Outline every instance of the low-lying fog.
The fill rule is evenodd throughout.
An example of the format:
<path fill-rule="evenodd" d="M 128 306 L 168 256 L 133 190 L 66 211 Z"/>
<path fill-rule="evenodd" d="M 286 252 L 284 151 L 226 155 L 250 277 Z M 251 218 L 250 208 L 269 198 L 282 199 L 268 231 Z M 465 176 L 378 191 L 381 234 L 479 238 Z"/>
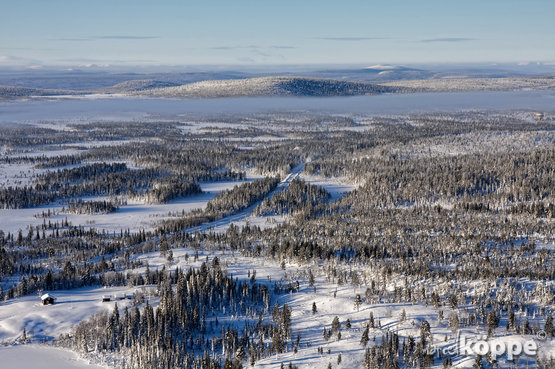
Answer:
<path fill-rule="evenodd" d="M 509 109 L 522 110 L 555 111 L 555 91 L 476 91 L 474 92 L 443 93 L 389 94 L 374 96 L 332 97 L 261 97 L 198 99 L 180 99 L 109 97 L 92 96 L 75 98 L 40 98 L 29 100 L 5 101 L 0 103 L 0 124 L 48 121 L 64 121 L 70 119 L 75 123 L 81 122 L 119 120 L 158 119 L 166 117 L 175 119 L 175 115 L 183 114 L 200 115 L 244 113 L 259 113 L 284 111 L 374 115 L 403 114 L 426 112 L 454 112 L 468 110 L 505 110 Z"/>

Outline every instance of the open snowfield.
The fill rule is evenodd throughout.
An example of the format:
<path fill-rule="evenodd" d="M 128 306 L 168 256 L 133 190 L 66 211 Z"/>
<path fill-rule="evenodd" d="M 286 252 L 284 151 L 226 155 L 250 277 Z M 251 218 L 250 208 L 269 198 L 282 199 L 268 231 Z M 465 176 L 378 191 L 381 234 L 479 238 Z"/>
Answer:
<path fill-rule="evenodd" d="M 228 181 L 199 183 L 204 193 L 170 201 L 165 204 L 146 204 L 140 201 L 130 200 L 113 213 L 89 215 L 85 214 L 69 214 L 61 212 L 62 206 L 54 204 L 45 206 L 23 209 L 0 209 L 0 230 L 13 233 L 27 229 L 30 225 L 39 226 L 43 224 L 44 219 L 36 215 L 49 210 L 57 214 L 50 217 L 45 221 L 60 222 L 66 219 L 74 226 L 81 225 L 87 228 L 93 228 L 110 233 L 118 233 L 122 230 L 128 230 L 134 233 L 140 230 L 151 230 L 161 221 L 195 209 L 204 209 L 207 203 L 219 193 L 259 177 L 250 172 L 249 180 L 241 181 Z M 250 215 L 256 206 L 252 206 L 241 212 L 209 224 L 196 227 L 192 230 L 209 229 L 219 232 L 225 231 L 230 224 L 242 226 L 248 223 L 263 228 L 282 223 L 287 217 L 261 217 Z M 312 184 L 324 187 L 331 195 L 333 200 L 354 189 L 354 185 L 342 182 L 336 179 L 302 175 L 303 166 L 292 169 L 292 174 L 284 180 L 277 190 L 282 190 L 296 177 Z M 0 165 L 0 172 L 2 176 L 2 186 L 21 186 L 28 185 L 33 177 L 46 170 L 33 168 L 31 164 Z"/>
<path fill-rule="evenodd" d="M 105 369 L 105 367 L 94 364 L 80 357 L 74 352 L 60 348 L 34 344 L 22 345 L 0 347 L 0 360 L 2 368 L 11 369 L 34 369 L 38 368 L 51 369 Z"/>
<path fill-rule="evenodd" d="M 300 175 L 300 179 L 310 184 L 323 187 L 331 196 L 331 200 L 335 200 L 343 195 L 352 191 L 358 186 L 348 183 L 347 181 L 343 181 L 339 179 L 333 178 L 325 178 L 318 176 L 311 176 L 304 174 Z"/>
<path fill-rule="evenodd" d="M 55 305 L 42 306 L 39 295 L 31 295 L 0 303 L 0 342 L 9 343 L 21 338 L 24 328 L 27 333 L 27 337 L 33 340 L 53 339 L 64 333 L 69 333 L 73 325 L 104 309 L 113 310 L 115 302 L 102 302 L 101 297 L 105 295 L 117 296 L 117 295 L 133 293 L 135 288 L 131 289 L 124 287 L 117 287 L 113 288 L 86 288 L 70 290 L 61 290 L 50 293 L 57 298 Z M 122 308 L 130 304 L 131 300 L 117 300 L 118 306 Z"/>
<path fill-rule="evenodd" d="M 95 228 L 100 231 L 105 230 L 109 233 L 118 232 L 129 229 L 132 233 L 143 229 L 148 230 L 152 229 L 161 221 L 168 218 L 168 212 L 180 216 L 182 211 L 188 212 L 192 210 L 205 208 L 206 204 L 220 192 L 248 181 L 229 181 L 200 183 L 203 193 L 171 201 L 165 204 L 147 204 L 137 201 L 128 201 L 128 205 L 123 205 L 116 211 L 111 213 L 90 215 L 61 213 L 62 206 L 54 205 L 23 209 L 0 209 L 0 228 L 5 232 L 16 232 L 20 229 L 24 230 L 30 225 L 37 226 L 43 224 L 44 218 L 34 216 L 50 210 L 59 213 L 50 217 L 45 221 L 60 222 L 66 219 L 75 226 L 81 225 L 87 228 Z"/>
<path fill-rule="evenodd" d="M 0 187 L 21 187 L 25 186 L 29 184 L 33 178 L 33 176 L 43 171 L 34 168 L 33 164 L 24 163 L 14 165 L 0 164 Z"/>

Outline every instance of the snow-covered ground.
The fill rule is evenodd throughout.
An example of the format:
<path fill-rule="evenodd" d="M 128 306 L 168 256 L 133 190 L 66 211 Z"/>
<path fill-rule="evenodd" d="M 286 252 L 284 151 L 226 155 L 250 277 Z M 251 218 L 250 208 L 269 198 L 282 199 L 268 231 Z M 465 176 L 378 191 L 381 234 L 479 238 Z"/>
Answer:
<path fill-rule="evenodd" d="M 33 164 L 25 163 L 20 163 L 16 164 L 0 164 L 0 188 L 5 187 L 21 187 L 29 185 L 34 175 L 44 172 L 44 170 L 35 169 Z"/>
<path fill-rule="evenodd" d="M 186 248 L 172 249 L 174 260 L 171 264 L 157 252 L 136 255 L 131 258 L 148 264 L 150 269 L 199 267 L 202 262 L 218 257 L 223 268 L 235 278 L 246 281 L 255 270 L 258 283 L 270 284 L 276 281 L 291 282 L 300 281 L 300 292 L 282 294 L 277 297 L 280 304 L 288 304 L 292 309 L 292 321 L 293 339 L 300 333 L 301 339 L 298 353 L 292 351 L 262 359 L 256 363 L 255 368 L 279 368 L 281 363 L 297 365 L 301 369 L 322 368 L 331 363 L 334 368 L 359 368 L 364 358 L 364 349 L 359 342 L 371 312 L 375 318 L 376 328 L 370 330 L 369 348 L 374 344 L 374 336 L 378 343 L 386 332 L 395 332 L 403 339 L 410 335 L 418 339 L 420 325 L 425 319 L 430 323 L 435 345 L 442 348 L 455 345 L 455 337 L 448 324 L 449 314 L 463 314 L 464 305 L 455 310 L 443 305 L 444 319 L 438 320 L 439 308 L 418 303 L 371 303 L 363 301 L 358 309 L 354 304 L 356 293 L 364 296 L 365 286 L 340 285 L 326 280 L 324 265 L 316 264 L 301 265 L 286 262 L 284 270 L 278 260 L 244 257 L 229 251 L 198 250 L 198 259 L 194 260 L 195 250 Z M 17 298 L 0 304 L 0 341 L 11 342 L 19 338 L 25 328 L 30 339 L 56 337 L 60 334 L 69 332 L 73 325 L 101 310 L 112 310 L 115 302 L 100 302 L 103 295 L 115 296 L 131 293 L 142 288 L 115 287 L 111 288 L 87 288 L 52 292 L 58 300 L 51 306 L 41 306 L 39 296 L 28 296 Z M 555 356 L 555 341 L 539 341 L 533 336 L 505 336 L 505 328 L 498 328 L 493 339 L 508 342 L 536 339 L 541 355 L 551 354 Z M 323 338 L 322 328 L 329 329 L 335 315 L 339 318 L 341 325 L 341 340 L 334 335 L 327 341 Z M 454 366 L 461 368 L 471 368 L 475 358 L 459 355 L 454 357 Z M 478 330 L 474 327 L 467 327 L 459 331 L 472 338 L 485 333 L 482 329 Z M 316 277 L 315 289 L 309 286 L 307 274 L 310 268 Z M 132 304 L 132 300 L 117 300 L 119 308 Z M 152 295 L 148 303 L 157 306 L 157 298 Z M 242 324 L 237 318 L 231 318 L 227 323 Z M 338 354 L 342 355 L 342 365 L 336 366 Z M 317 305 L 317 313 L 312 313 L 312 303 Z M 324 354 L 318 354 L 318 347 L 324 348 Z M 143 273 L 145 266 L 133 271 Z M 351 328 L 346 327 L 347 318 L 351 323 Z M 40 355 L 31 350 L 29 356 Z M 403 321 L 401 316 L 404 309 L 406 317 Z M 524 356 L 520 364 L 526 365 Z M 146 287 L 147 292 L 155 287 Z"/>
<path fill-rule="evenodd" d="M 303 173 L 299 178 L 308 183 L 325 188 L 327 192 L 331 194 L 331 199 L 334 200 L 354 190 L 357 186 L 351 183 L 346 180 L 342 180 L 337 178 L 326 178 L 318 176 L 310 176 Z"/>
<path fill-rule="evenodd" d="M 165 204 L 147 204 L 137 201 L 128 201 L 128 205 L 123 205 L 116 211 L 111 213 L 90 215 L 78 214 L 68 214 L 60 213 L 50 217 L 45 221 L 60 222 L 66 219 L 75 226 L 81 225 L 87 228 L 95 228 L 101 231 L 105 230 L 110 233 L 128 229 L 132 232 L 136 232 L 142 229 L 147 230 L 153 229 L 159 222 L 169 217 L 167 213 L 171 213 L 175 216 L 180 216 L 182 211 L 188 212 L 195 209 L 203 209 L 209 201 L 220 192 L 250 180 L 244 181 L 228 181 L 200 183 L 203 193 L 171 201 Z M 44 219 L 35 216 L 49 210 L 58 213 L 62 208 L 59 204 L 41 207 L 22 209 L 0 209 L 0 229 L 6 232 L 16 232 L 20 229 L 25 230 L 29 225 L 38 226 L 43 224 Z"/>
<path fill-rule="evenodd" d="M 448 323 L 448 319 L 451 314 L 462 315 L 468 306 L 459 306 L 456 310 L 446 306 L 438 308 L 420 303 L 370 303 L 363 301 L 358 309 L 354 305 L 355 295 L 360 293 L 364 297 L 366 286 L 339 285 L 327 281 L 321 264 L 300 265 L 295 263 L 286 263 L 283 270 L 278 261 L 261 258 L 249 258 L 228 252 L 214 251 L 199 251 L 198 260 L 193 262 L 194 250 L 183 248 L 173 250 L 175 261 L 171 265 L 157 252 L 139 255 L 134 258 L 149 264 L 151 270 L 165 267 L 176 268 L 199 267 L 201 262 L 212 259 L 217 256 L 228 273 L 241 280 L 247 280 L 255 270 L 258 283 L 271 283 L 275 281 L 292 282 L 299 280 L 301 288 L 299 292 L 279 295 L 278 301 L 280 305 L 285 304 L 292 308 L 292 318 L 293 340 L 299 332 L 301 339 L 298 353 L 292 351 L 262 359 L 256 363 L 255 368 L 280 368 L 281 363 L 297 365 L 300 369 L 325 368 L 330 362 L 334 368 L 360 368 L 364 355 L 364 349 L 360 343 L 362 332 L 372 312 L 377 327 L 370 330 L 368 348 L 373 345 L 374 338 L 379 342 L 386 332 L 396 332 L 402 339 L 411 336 L 418 340 L 420 335 L 420 325 L 425 320 L 429 322 L 434 336 L 434 345 L 439 348 L 451 347 L 456 344 L 457 335 L 453 333 Z M 538 344 L 538 354 L 544 356 L 555 355 L 555 340 L 544 341 L 533 336 L 506 335 L 504 326 L 496 329 L 490 342 L 500 341 L 507 343 L 518 341 L 533 340 Z M 341 325 L 341 340 L 334 336 L 327 341 L 323 337 L 323 326 L 328 330 L 335 315 L 339 318 Z M 475 358 L 471 356 L 458 355 L 453 358 L 454 366 L 460 368 L 472 368 Z M 473 326 L 459 329 L 459 333 L 467 336 L 469 340 L 477 339 L 486 333 L 483 328 L 477 329 Z M 307 276 L 308 269 L 312 270 L 316 278 L 315 289 L 309 286 Z M 336 366 L 338 354 L 342 355 L 342 365 Z M 351 329 L 344 327 L 348 318 L 352 324 Z M 527 358 L 523 355 L 520 362 L 524 368 Z M 317 305 L 317 312 L 312 314 L 312 303 Z M 324 355 L 318 354 L 318 347 L 324 348 Z M 444 318 L 439 321 L 439 310 L 443 311 Z M 500 356 L 502 364 L 506 357 Z M 404 309 L 406 317 L 401 318 Z M 144 268 L 137 270 L 143 272 Z"/>
<path fill-rule="evenodd" d="M 208 201 L 215 197 L 221 191 L 231 189 L 235 186 L 259 177 L 255 175 L 251 177 L 249 172 L 249 178 L 245 181 L 227 181 L 200 183 L 203 193 L 171 201 L 165 204 L 147 204 L 143 202 L 130 200 L 113 213 L 89 215 L 85 214 L 69 214 L 61 213 L 62 206 L 53 204 L 51 205 L 25 209 L 0 209 L 0 230 L 12 233 L 27 229 L 30 225 L 37 226 L 43 225 L 44 219 L 36 216 L 49 210 L 56 214 L 45 221 L 60 222 L 66 219 L 74 226 L 81 225 L 87 228 L 94 228 L 112 233 L 119 233 L 122 229 L 136 232 L 142 229 L 147 230 L 153 229 L 162 220 L 181 215 L 182 212 L 188 212 L 195 209 L 204 209 Z M 245 210 L 214 222 L 191 229 L 191 231 L 206 229 L 217 231 L 225 231 L 231 223 L 240 227 L 246 224 L 257 225 L 263 228 L 282 223 L 287 218 L 282 216 L 262 217 L 251 215 L 254 205 Z M 300 165 L 292 170 L 292 174 L 285 179 L 278 187 L 277 191 L 284 190 L 294 178 L 300 178 L 312 184 L 324 187 L 332 196 L 332 201 L 354 189 L 354 185 L 337 179 L 308 176 L 302 173 L 304 166 Z M 41 170 L 33 169 L 31 165 L 5 165 L 0 167 L 0 173 L 5 174 L 3 185 L 21 185 L 29 184 L 30 179 Z"/>
<path fill-rule="evenodd" d="M 225 232 L 231 224 L 242 227 L 248 224 L 258 226 L 262 229 L 275 226 L 284 222 L 289 218 L 285 215 L 281 216 L 256 216 L 252 214 L 253 211 L 258 204 L 255 204 L 244 210 L 221 219 L 189 229 L 188 232 L 203 231 L 208 230 L 216 232 Z M 334 200 L 355 189 L 356 186 L 334 178 L 323 178 L 315 176 L 308 176 L 302 173 L 305 165 L 301 164 L 292 169 L 291 173 L 279 184 L 275 191 L 272 191 L 267 197 L 271 197 L 275 192 L 284 190 L 288 187 L 291 181 L 298 178 L 312 184 L 324 187 L 331 195 L 331 200 Z"/>
<path fill-rule="evenodd" d="M 80 357 L 75 353 L 69 350 L 55 347 L 35 344 L 29 344 L 27 345 L 5 346 L 0 346 L 0 362 L 2 368 L 11 369 L 35 369 L 39 368 L 48 369 L 105 369 L 105 367 L 94 364 Z"/>
<path fill-rule="evenodd" d="M 262 224 L 268 224 L 265 217 L 252 217 L 251 215 L 253 211 L 260 202 L 254 204 L 243 210 L 218 220 L 190 228 L 186 231 L 191 232 L 201 232 L 207 230 L 213 230 L 224 231 L 232 224 L 240 226 L 245 224 L 250 221 Z M 299 178 L 304 168 L 304 163 L 301 163 L 292 169 L 290 173 L 277 185 L 275 189 L 265 196 L 269 198 L 272 197 L 274 193 L 287 189 L 293 180 Z M 277 223 L 275 219 L 274 224 Z"/>
<path fill-rule="evenodd" d="M 115 296 L 132 293 L 136 290 L 123 287 L 114 288 L 86 288 L 49 292 L 57 299 L 54 305 L 43 306 L 39 295 L 30 295 L 0 303 L 0 342 L 8 343 L 20 339 L 25 328 L 27 337 L 32 340 L 40 340 L 57 338 L 60 334 L 69 333 L 73 325 L 104 309 L 113 310 L 115 302 L 120 308 L 131 304 L 132 300 L 125 299 L 112 302 L 102 302 L 102 295 L 108 295 Z"/>
<path fill-rule="evenodd" d="M 370 330 L 370 347 L 375 336 L 378 342 L 385 331 L 396 332 L 403 338 L 409 335 L 419 337 L 419 325 L 425 320 L 430 322 L 436 345 L 443 348 L 454 344 L 454 336 L 446 321 L 450 314 L 461 314 L 464 306 L 454 310 L 443 306 L 444 318 L 439 321 L 437 308 L 421 304 L 399 303 L 362 303 L 358 310 L 354 305 L 355 294 L 364 295 L 366 286 L 356 287 L 328 282 L 323 272 L 325 266 L 318 264 L 302 265 L 286 263 L 284 270 L 277 260 L 244 257 L 227 252 L 199 251 L 199 260 L 193 261 L 194 249 L 172 249 L 174 260 L 171 264 L 157 252 L 132 256 L 149 264 L 151 269 L 199 266 L 202 261 L 218 256 L 229 273 L 240 279 L 247 279 L 253 270 L 257 270 L 257 282 L 266 283 L 281 280 L 288 282 L 298 280 L 301 284 L 300 292 L 280 295 L 279 304 L 287 303 L 292 309 L 292 326 L 294 334 L 301 333 L 301 344 L 298 353 L 289 352 L 260 360 L 256 364 L 256 368 L 279 368 L 281 363 L 298 365 L 300 369 L 325 368 L 330 362 L 334 368 L 359 368 L 365 351 L 360 344 L 360 338 L 371 311 L 381 327 Z M 52 292 L 58 299 L 54 306 L 42 306 L 37 295 L 21 297 L 0 303 L 0 342 L 10 343 L 20 338 L 24 329 L 32 341 L 54 338 L 61 334 L 70 332 L 72 326 L 99 311 L 113 309 L 114 302 L 102 303 L 101 296 L 131 293 L 136 288 L 86 288 Z M 73 224 L 115 232 L 128 229 L 133 232 L 143 229 L 150 229 L 159 221 L 194 209 L 201 208 L 220 191 L 231 188 L 243 181 L 201 183 L 204 193 L 173 201 L 167 204 L 153 205 L 130 201 L 114 213 L 94 215 L 56 214 L 46 221 L 60 221 L 66 218 Z M 377 108 L 372 113 L 379 112 L 384 101 L 386 108 L 409 101 L 408 107 L 397 106 L 400 113 L 403 109 L 428 110 L 431 102 L 440 109 L 451 110 L 461 97 L 464 106 L 487 94 L 494 97 L 493 106 L 516 108 L 526 103 L 526 110 L 537 106 L 545 110 L 555 102 L 552 92 L 532 93 L 510 93 L 428 94 L 422 98 L 423 107 L 418 105 L 420 95 L 392 96 L 371 97 L 326 99 L 333 106 L 343 108 L 356 104 L 362 110 Z M 43 367 L 61 369 L 74 369 L 95 368 L 68 351 L 33 344 L 0 347 L 0 367 L 21 369 Z M 94 108 L 100 108 L 103 119 L 121 118 L 133 120 L 170 106 L 169 112 L 180 112 L 190 108 L 189 102 L 151 99 L 120 99 L 115 98 L 105 105 L 105 100 L 88 100 L 80 107 L 92 110 L 84 113 L 78 121 L 86 121 Z M 50 114 L 61 122 L 71 122 L 63 113 L 67 103 L 82 103 L 65 100 L 53 101 L 30 101 L 30 112 L 18 112 L 9 107 L 6 112 L 0 113 L 0 121 L 36 121 L 42 107 L 46 107 L 45 114 Z M 258 217 L 251 215 L 254 206 L 237 214 L 190 230 L 211 230 L 223 232 L 232 224 L 238 225 L 253 224 L 265 229 L 288 220 L 282 216 Z M 44 219 L 34 216 L 48 209 L 59 211 L 61 206 L 53 206 L 15 210 L 0 210 L 0 229 L 12 233 L 31 224 L 40 226 Z M 323 186 L 335 199 L 355 189 L 355 185 L 336 179 L 328 179 L 300 174 L 303 168 L 299 165 L 282 183 L 278 189 L 284 189 L 293 178 L 300 178 L 312 184 Z M 36 171 L 28 165 L 7 166 L 0 164 L 0 182 L 5 185 L 24 185 Z M 336 315 L 342 326 L 340 341 L 335 336 L 326 342 L 322 335 L 322 327 L 328 329 Z M 299 105 L 302 99 L 294 98 L 280 103 L 267 103 L 263 109 L 282 103 L 290 107 L 307 106 L 313 107 L 319 104 L 307 99 Z M 419 153 L 424 146 L 443 156 L 452 147 L 424 145 L 406 148 Z M 223 123 L 207 123 L 196 127 L 185 126 L 184 130 L 197 133 L 212 127 L 224 127 Z M 456 356 L 454 362 L 457 367 L 471 368 L 474 362 L 473 358 Z M 555 341 L 541 342 L 540 352 L 555 355 Z M 534 338 L 511 336 L 503 337 L 504 329 L 498 328 L 496 339 L 513 341 Z M 306 274 L 309 268 L 316 274 L 315 290 L 308 285 Z M 204 109 L 211 104 L 233 105 L 233 101 L 198 102 Z M 468 327 L 461 331 L 469 336 L 485 333 Z M 538 243 L 539 248 L 554 249 L 551 242 Z M 270 135 L 251 139 L 254 145 L 260 140 L 270 141 Z M 552 141 L 552 136 L 543 135 L 543 139 L 542 144 L 549 145 Z M 132 300 L 120 300 L 117 305 L 121 307 L 132 304 Z M 67 150 L 49 151 L 51 155 L 74 150 L 68 146 Z M 500 137 L 497 142 L 512 141 L 512 136 Z M 110 144 L 110 142 L 89 143 L 88 147 Z M 317 305 L 318 313 L 312 314 L 312 303 Z M 538 140 L 535 135 L 529 134 L 526 140 Z M 348 329 L 344 326 L 348 318 L 353 326 Z M 401 322 L 401 313 L 404 309 L 407 317 Z M 337 366 L 337 357 L 342 354 L 342 363 Z M 324 348 L 324 354 L 318 354 L 317 347 Z M 247 105 L 265 99 L 252 99 Z M 120 100 L 122 107 L 111 104 Z M 150 301 L 156 306 L 156 297 Z M 146 107 L 137 105 L 145 101 Z M 134 271 L 144 272 L 144 267 Z M 439 97 L 439 101 L 430 97 Z"/>
<path fill-rule="evenodd" d="M 241 217 L 241 220 L 229 221 L 225 221 L 220 224 L 212 225 L 209 227 L 210 231 L 222 233 L 226 231 L 229 227 L 232 224 L 240 228 L 248 225 L 251 226 L 256 226 L 262 229 L 271 228 L 283 223 L 289 219 L 287 215 L 279 216 L 281 215 L 269 216 L 257 216 L 252 214 L 246 217 Z"/>

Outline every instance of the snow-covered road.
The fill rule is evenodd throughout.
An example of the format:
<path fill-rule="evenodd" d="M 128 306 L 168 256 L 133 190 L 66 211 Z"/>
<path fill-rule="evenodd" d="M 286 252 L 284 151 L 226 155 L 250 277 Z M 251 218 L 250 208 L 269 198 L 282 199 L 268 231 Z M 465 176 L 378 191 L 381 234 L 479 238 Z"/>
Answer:
<path fill-rule="evenodd" d="M 241 211 L 223 218 L 197 226 L 189 228 L 184 232 L 191 233 L 200 232 L 210 230 L 210 229 L 226 227 L 234 223 L 243 221 L 249 217 L 253 211 L 262 201 L 262 199 L 256 203 Z M 274 190 L 267 194 L 266 198 L 270 198 L 277 192 L 287 189 L 293 180 L 299 178 L 304 169 L 305 163 L 301 163 L 294 167 L 284 180 L 281 181 Z"/>

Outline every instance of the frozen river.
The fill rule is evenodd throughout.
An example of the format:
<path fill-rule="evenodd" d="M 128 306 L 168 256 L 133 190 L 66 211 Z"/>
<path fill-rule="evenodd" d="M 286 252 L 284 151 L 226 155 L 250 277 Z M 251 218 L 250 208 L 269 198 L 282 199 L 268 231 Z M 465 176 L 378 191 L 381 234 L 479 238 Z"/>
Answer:
<path fill-rule="evenodd" d="M 113 97 L 49 98 L 0 102 L 0 124 L 13 123 L 51 121 L 67 121 L 78 122 L 120 120 L 161 119 L 174 119 L 180 115 L 203 115 L 245 113 L 286 112 L 315 112 L 366 115 L 380 115 L 431 112 L 453 112 L 469 110 L 512 110 L 555 111 L 555 91 L 477 91 L 473 92 L 441 93 L 391 94 L 372 96 L 336 97 L 259 97 L 204 99 L 176 99 Z"/>

